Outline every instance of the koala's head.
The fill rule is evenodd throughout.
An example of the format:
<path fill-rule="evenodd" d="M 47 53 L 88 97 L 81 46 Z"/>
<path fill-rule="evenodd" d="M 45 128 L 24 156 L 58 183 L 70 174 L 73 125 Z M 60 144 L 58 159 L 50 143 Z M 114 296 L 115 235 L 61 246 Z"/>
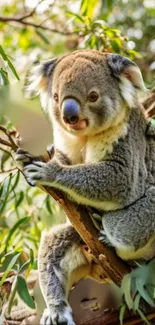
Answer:
<path fill-rule="evenodd" d="M 46 111 L 53 122 L 56 121 L 65 129 L 69 132 L 76 135 L 89 135 L 98 133 L 120 122 L 125 116 L 127 108 L 132 109 L 137 105 L 137 89 L 145 89 L 141 73 L 136 64 L 127 58 L 116 54 L 104 54 L 95 50 L 80 50 L 71 54 L 44 62 L 33 68 L 32 72 L 28 79 L 28 85 L 26 88 L 26 93 L 32 95 L 40 95 L 42 108 Z"/>

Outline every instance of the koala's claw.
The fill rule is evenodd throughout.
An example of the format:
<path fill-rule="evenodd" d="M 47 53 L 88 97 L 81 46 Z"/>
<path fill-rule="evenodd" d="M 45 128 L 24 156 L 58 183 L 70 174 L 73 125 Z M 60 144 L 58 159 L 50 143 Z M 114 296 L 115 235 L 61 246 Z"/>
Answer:
<path fill-rule="evenodd" d="M 55 151 L 54 146 L 55 145 L 51 144 L 47 146 L 47 152 L 49 156 L 50 159 L 52 159 L 54 155 Z"/>
<path fill-rule="evenodd" d="M 112 245 L 107 236 L 104 230 L 100 230 L 100 235 L 98 239 L 105 244 L 110 247 L 112 247 Z"/>
<path fill-rule="evenodd" d="M 45 180 L 46 168 L 46 163 L 38 161 L 39 162 L 35 161 L 37 162 L 34 162 L 25 166 L 23 169 L 23 173 L 28 183 L 32 186 L 36 186 L 39 181 L 43 181 Z"/>
<path fill-rule="evenodd" d="M 54 312 L 51 311 L 47 309 L 46 308 L 42 316 L 40 321 L 40 325 L 76 325 L 74 321 L 73 320 L 71 311 L 69 307 L 66 307 L 66 310 L 64 312 L 60 312 L 58 313 L 54 311 Z"/>
<path fill-rule="evenodd" d="M 31 162 L 33 158 L 33 156 L 31 154 L 24 150 L 20 148 L 18 148 L 15 155 L 15 160 L 23 164 L 24 165 L 27 163 Z"/>

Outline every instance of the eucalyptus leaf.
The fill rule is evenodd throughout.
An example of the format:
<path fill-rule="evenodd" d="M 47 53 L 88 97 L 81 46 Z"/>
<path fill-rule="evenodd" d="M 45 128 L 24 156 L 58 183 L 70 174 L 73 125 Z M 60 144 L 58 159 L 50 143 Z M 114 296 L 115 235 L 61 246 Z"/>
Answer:
<path fill-rule="evenodd" d="M 137 311 L 141 318 L 146 324 L 151 325 L 151 324 L 143 313 L 139 308 Z"/>
<path fill-rule="evenodd" d="M 18 228 L 19 231 L 19 227 L 24 224 L 28 222 L 29 220 L 30 222 L 30 217 L 26 217 L 22 218 L 16 222 L 14 226 L 13 226 L 9 232 L 8 236 L 6 240 L 6 250 L 9 244 L 9 240 L 10 241 L 13 235 Z"/>
<path fill-rule="evenodd" d="M 133 300 L 131 296 L 131 274 L 126 274 L 128 275 L 125 275 L 122 281 L 122 283 L 121 287 L 123 291 L 126 303 L 129 309 L 132 309 L 133 307 Z"/>
<path fill-rule="evenodd" d="M 2 214 L 4 210 L 7 203 L 7 200 L 10 193 L 9 193 L 11 185 L 12 175 L 10 174 L 9 176 L 5 178 L 4 182 L 1 184 L 0 195 L 0 215 Z"/>
<path fill-rule="evenodd" d="M 32 309 L 35 309 L 35 304 L 32 298 L 29 293 L 25 279 L 20 275 L 18 275 L 17 282 L 17 291 L 20 297 L 27 305 L 28 306 Z"/>
<path fill-rule="evenodd" d="M 120 325 L 123 325 L 123 321 L 126 309 L 126 305 L 124 304 L 123 304 L 120 309 L 119 318 L 120 321 Z"/>
<path fill-rule="evenodd" d="M 12 269 L 15 264 L 16 263 L 18 259 L 21 254 L 22 253 L 17 253 L 11 260 L 7 268 L 4 273 L 0 282 L 0 286 L 2 286 L 2 285 L 6 279 L 7 277 L 7 276 Z"/>

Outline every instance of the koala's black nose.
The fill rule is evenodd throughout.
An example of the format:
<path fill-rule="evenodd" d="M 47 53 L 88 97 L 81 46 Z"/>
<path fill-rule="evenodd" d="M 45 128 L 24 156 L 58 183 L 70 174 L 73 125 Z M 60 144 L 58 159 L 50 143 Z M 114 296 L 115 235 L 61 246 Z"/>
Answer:
<path fill-rule="evenodd" d="M 62 109 L 63 119 L 65 123 L 71 124 L 75 124 L 77 123 L 79 119 L 80 107 L 79 102 L 72 98 L 68 98 L 64 100 L 62 104 Z"/>

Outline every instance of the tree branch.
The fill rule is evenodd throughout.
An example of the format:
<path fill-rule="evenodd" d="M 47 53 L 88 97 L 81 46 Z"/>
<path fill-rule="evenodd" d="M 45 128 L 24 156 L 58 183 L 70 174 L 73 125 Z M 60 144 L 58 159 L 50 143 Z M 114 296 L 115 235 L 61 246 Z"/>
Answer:
<path fill-rule="evenodd" d="M 17 150 L 18 146 L 14 140 L 12 136 L 12 132 L 13 134 L 17 134 L 17 132 L 15 131 L 10 131 L 5 127 L 1 125 L 0 126 L 0 131 L 2 131 L 7 137 L 9 141 L 9 142 L 4 139 L 0 138 L 0 143 L 7 146 L 11 147 L 13 150 Z"/>
<path fill-rule="evenodd" d="M 33 10 L 32 12 L 28 14 L 24 14 L 21 16 L 0 16 L 0 22 L 6 23 L 13 22 L 14 22 L 21 25 L 28 26 L 35 28 L 39 28 L 43 30 L 50 31 L 50 32 L 60 34 L 65 36 L 70 35 L 78 34 L 79 31 L 68 31 L 58 30 L 54 28 L 51 28 L 47 26 L 43 25 L 42 21 L 40 24 L 39 24 L 25 20 L 28 18 L 33 16 L 34 12 Z"/>
<path fill-rule="evenodd" d="M 52 189 L 48 187 L 40 187 L 45 191 L 53 197 L 62 207 L 72 224 L 86 244 L 87 244 L 95 258 L 95 260 L 101 267 L 101 271 L 100 280 L 103 280 L 103 278 L 107 281 L 111 280 L 120 285 L 123 276 L 131 270 L 118 258 L 114 252 L 114 250 L 106 246 L 98 240 L 98 231 L 94 226 L 89 215 L 88 211 L 86 207 L 80 206 L 67 199 L 64 194 Z"/>

